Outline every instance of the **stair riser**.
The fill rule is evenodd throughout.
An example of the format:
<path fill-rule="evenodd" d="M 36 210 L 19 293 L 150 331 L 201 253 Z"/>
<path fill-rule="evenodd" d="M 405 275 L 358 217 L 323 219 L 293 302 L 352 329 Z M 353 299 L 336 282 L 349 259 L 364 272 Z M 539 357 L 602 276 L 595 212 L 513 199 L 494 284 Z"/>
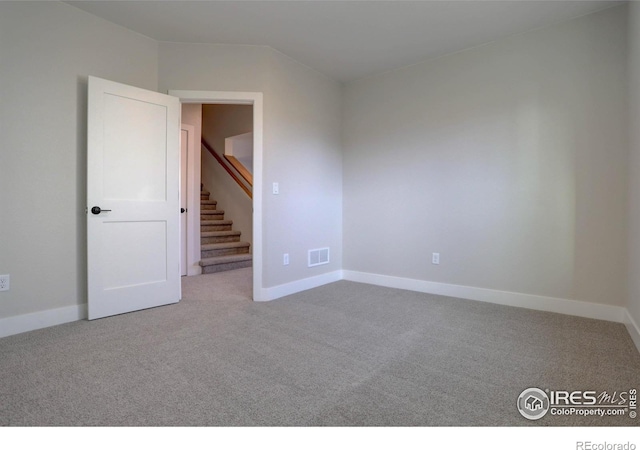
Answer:
<path fill-rule="evenodd" d="M 229 225 L 209 225 L 201 226 L 201 232 L 218 231 L 228 231 L 232 230 L 232 225 L 228 224 Z"/>
<path fill-rule="evenodd" d="M 218 237 L 201 237 L 201 243 L 202 245 L 211 244 L 222 243 L 235 242 L 239 242 L 240 240 L 240 236 L 222 236 Z"/>
<path fill-rule="evenodd" d="M 216 210 L 216 205 L 202 204 L 201 205 L 201 211 L 206 210 Z"/>
<path fill-rule="evenodd" d="M 200 199 L 203 200 L 209 200 L 209 195 L 201 195 Z"/>
<path fill-rule="evenodd" d="M 203 259 L 215 257 L 220 256 L 224 256 L 240 254 L 245 254 L 249 253 L 249 247 L 240 247 L 236 248 L 220 249 L 210 250 L 206 250 L 201 252 L 201 258 Z"/>
<path fill-rule="evenodd" d="M 205 274 L 215 273 L 230 270 L 238 269 L 243 268 L 252 267 L 252 261 L 247 261 L 237 262 L 207 266 L 202 268 L 202 273 Z"/>

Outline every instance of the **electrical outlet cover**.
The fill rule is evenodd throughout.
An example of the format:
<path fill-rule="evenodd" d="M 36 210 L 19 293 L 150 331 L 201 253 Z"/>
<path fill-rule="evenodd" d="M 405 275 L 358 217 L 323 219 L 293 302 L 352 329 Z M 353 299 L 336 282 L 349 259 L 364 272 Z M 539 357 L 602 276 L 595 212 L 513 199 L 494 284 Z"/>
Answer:
<path fill-rule="evenodd" d="M 0 275 L 0 291 L 8 291 L 10 288 L 10 275 L 6 274 L 8 275 Z"/>

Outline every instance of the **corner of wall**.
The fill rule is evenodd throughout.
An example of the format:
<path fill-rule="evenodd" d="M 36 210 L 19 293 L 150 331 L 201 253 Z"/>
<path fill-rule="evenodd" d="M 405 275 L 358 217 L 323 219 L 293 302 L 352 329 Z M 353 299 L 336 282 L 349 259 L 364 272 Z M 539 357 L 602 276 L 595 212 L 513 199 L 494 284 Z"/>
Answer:
<path fill-rule="evenodd" d="M 640 327 L 631 315 L 627 309 L 625 312 L 624 323 L 629 333 L 631 338 L 640 353 Z"/>
<path fill-rule="evenodd" d="M 627 240 L 628 255 L 627 290 L 627 299 L 625 323 L 633 341 L 640 351 L 640 329 L 638 325 L 640 321 L 640 280 L 637 275 L 640 270 L 640 131 L 637 126 L 640 114 L 640 6 L 637 2 L 630 2 L 628 6 L 628 28 L 627 32 L 628 54 L 628 125 L 628 147 L 629 151 L 628 158 L 628 218 L 629 222 Z"/>
<path fill-rule="evenodd" d="M 260 298 L 254 298 L 255 301 L 269 301 L 278 299 L 283 297 L 331 283 L 344 279 L 343 270 L 335 270 L 337 271 L 330 272 L 307 278 L 302 279 L 268 288 L 262 288 Z"/>

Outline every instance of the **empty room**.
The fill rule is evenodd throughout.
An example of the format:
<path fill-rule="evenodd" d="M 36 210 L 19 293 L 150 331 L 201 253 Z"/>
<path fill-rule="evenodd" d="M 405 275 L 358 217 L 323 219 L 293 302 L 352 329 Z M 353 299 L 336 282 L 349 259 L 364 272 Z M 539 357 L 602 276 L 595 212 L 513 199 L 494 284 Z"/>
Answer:
<path fill-rule="evenodd" d="M 620 1 L 284 1 L 1 1 L 0 12 L 0 422 L 3 427 L 55 426 L 188 427 L 637 427 L 637 393 L 640 377 L 640 4 Z"/>

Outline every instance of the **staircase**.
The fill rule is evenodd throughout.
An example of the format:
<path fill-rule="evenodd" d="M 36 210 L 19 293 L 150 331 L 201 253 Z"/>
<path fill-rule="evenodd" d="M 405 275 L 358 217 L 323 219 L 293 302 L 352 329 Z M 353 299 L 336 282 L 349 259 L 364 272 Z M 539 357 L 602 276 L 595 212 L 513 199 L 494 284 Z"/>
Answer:
<path fill-rule="evenodd" d="M 205 190 L 201 190 L 201 260 L 199 264 L 202 268 L 202 273 L 206 274 L 248 267 L 252 267 L 252 257 L 249 243 L 240 241 L 241 232 L 232 230 L 233 221 L 224 219 L 224 211 L 217 209 L 217 201 L 209 199 L 210 193 Z"/>

